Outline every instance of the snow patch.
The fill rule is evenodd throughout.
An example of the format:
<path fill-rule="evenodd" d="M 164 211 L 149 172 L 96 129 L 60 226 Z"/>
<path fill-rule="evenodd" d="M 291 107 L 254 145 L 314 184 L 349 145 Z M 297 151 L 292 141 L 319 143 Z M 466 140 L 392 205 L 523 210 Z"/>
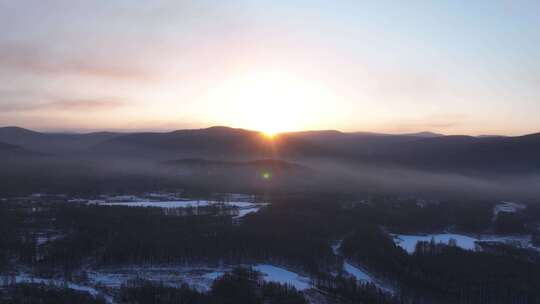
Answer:
<path fill-rule="evenodd" d="M 92 203 L 104 206 L 115 206 L 138 207 L 154 207 L 167 209 L 180 208 L 193 208 L 206 207 L 214 205 L 220 205 L 237 208 L 239 209 L 239 214 L 234 218 L 241 218 L 251 213 L 256 213 L 263 207 L 269 204 L 261 204 L 237 201 L 235 202 L 223 202 L 203 200 L 188 200 L 166 201 L 151 201 L 147 200 L 145 201 L 127 201 L 123 202 L 117 201 L 112 202 L 110 201 L 105 202 L 103 201 L 92 202 Z"/>
<path fill-rule="evenodd" d="M 526 208 L 526 205 L 520 203 L 510 202 L 501 202 L 494 206 L 493 211 L 493 220 L 495 220 L 499 214 L 499 213 L 503 212 L 508 213 L 515 213 Z"/>
<path fill-rule="evenodd" d="M 164 209 L 171 208 L 185 208 L 194 207 L 192 208 L 211 206 L 210 202 L 206 201 L 147 201 L 129 201 L 125 202 L 110 202 L 98 203 L 99 205 L 106 206 L 115 206 L 138 207 L 149 207 L 166 208 Z"/>
<path fill-rule="evenodd" d="M 130 267 L 101 269 L 88 272 L 89 281 L 96 286 L 104 286 L 113 289 L 118 289 L 132 279 L 140 279 L 163 284 L 170 287 L 179 287 L 183 284 L 187 284 L 200 291 L 204 292 L 209 290 L 214 280 L 223 275 L 229 268 L 203 268 L 179 266 L 175 267 L 148 267 L 132 266 Z"/>
<path fill-rule="evenodd" d="M 233 218 L 241 218 L 249 214 L 258 212 L 261 208 L 262 207 L 256 207 L 252 208 L 240 209 L 238 215 Z"/>
<path fill-rule="evenodd" d="M 379 288 L 385 291 L 393 294 L 394 293 L 393 289 L 389 288 L 384 283 L 379 280 L 374 279 L 374 277 L 366 271 L 363 270 L 353 265 L 345 260 L 343 266 L 343 271 L 348 274 L 354 277 L 358 281 L 364 283 L 370 283 L 374 284 Z M 343 239 L 333 244 L 332 247 L 333 253 L 338 256 L 341 256 L 339 249 L 343 243 Z"/>
<path fill-rule="evenodd" d="M 475 244 L 479 239 L 463 235 L 446 233 L 444 234 L 439 234 L 417 235 L 393 235 L 395 243 L 402 248 L 406 250 L 410 254 L 414 253 L 417 243 L 422 241 L 429 242 L 434 239 L 435 243 L 441 243 L 448 244 L 451 239 L 455 240 L 457 246 L 463 249 L 470 250 L 475 250 Z"/>
<path fill-rule="evenodd" d="M 344 262 L 344 271 L 350 274 L 356 278 L 356 280 L 363 282 L 373 283 L 374 281 L 367 273 L 347 262 Z"/>
<path fill-rule="evenodd" d="M 262 273 L 265 281 L 277 282 L 283 284 L 288 284 L 294 286 L 298 290 L 305 290 L 310 288 L 310 281 L 308 278 L 298 275 L 298 274 L 276 266 L 265 264 L 260 264 L 252 267 L 253 269 L 258 271 Z"/>
<path fill-rule="evenodd" d="M 50 285 L 58 287 L 66 287 L 76 291 L 89 293 L 91 296 L 96 297 L 102 295 L 108 303 L 113 303 L 113 298 L 105 294 L 104 294 L 92 287 L 78 284 L 72 282 L 68 282 L 60 280 L 35 277 L 24 273 L 16 276 L 15 281 L 16 284 L 26 283 L 30 283 Z"/>
<path fill-rule="evenodd" d="M 421 241 L 430 242 L 433 238 L 436 244 L 444 243 L 442 244 L 449 244 L 451 238 L 456 241 L 456 246 L 466 250 L 477 250 L 476 242 L 497 242 L 524 248 L 533 248 L 530 235 L 481 235 L 477 237 L 474 237 L 466 235 L 447 233 L 442 234 L 411 235 L 399 234 L 393 234 L 394 242 L 399 246 L 404 249 L 410 254 L 414 253 L 417 243 Z"/>

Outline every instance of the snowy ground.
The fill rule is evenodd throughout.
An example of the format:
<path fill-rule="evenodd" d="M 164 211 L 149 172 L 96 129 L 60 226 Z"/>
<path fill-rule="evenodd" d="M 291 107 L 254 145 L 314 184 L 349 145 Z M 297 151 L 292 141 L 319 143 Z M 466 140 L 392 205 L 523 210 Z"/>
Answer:
<path fill-rule="evenodd" d="M 154 282 L 158 282 L 170 287 L 178 287 L 183 284 L 187 284 L 200 291 L 207 291 L 215 279 L 231 269 L 230 268 L 180 267 L 149 267 L 131 266 L 129 267 L 100 269 L 88 272 L 88 276 L 90 284 L 96 286 L 104 286 L 113 289 L 117 289 L 130 280 L 135 279 L 141 279 Z"/>
<path fill-rule="evenodd" d="M 494 206 L 493 211 L 493 219 L 495 220 L 501 211 L 502 212 L 509 213 L 513 213 L 517 212 L 526 208 L 526 205 L 520 203 L 510 202 L 501 202 Z"/>
<path fill-rule="evenodd" d="M 241 218 L 247 215 L 247 214 L 254 213 L 258 212 L 261 208 L 262 207 L 251 207 L 253 208 L 248 208 L 240 209 L 238 215 L 234 217 L 237 218 Z"/>
<path fill-rule="evenodd" d="M 365 283 L 374 283 L 377 287 L 390 293 L 395 292 L 385 284 L 384 284 L 366 271 L 360 268 L 355 266 L 346 260 L 345 259 L 343 267 L 343 271 L 354 277 L 357 281 Z M 332 245 L 332 249 L 335 255 L 341 255 L 339 249 L 343 241 L 341 240 Z"/>
<path fill-rule="evenodd" d="M 482 235 L 475 237 L 467 235 L 447 233 L 440 234 L 411 235 L 399 234 L 394 234 L 392 235 L 396 244 L 404 249 L 410 254 L 414 253 L 417 242 L 423 241 L 430 242 L 433 237 L 436 243 L 441 243 L 448 244 L 451 238 L 456 241 L 456 245 L 461 248 L 467 250 L 476 250 L 476 242 L 498 242 L 513 245 L 519 247 L 527 247 L 532 248 L 530 235 L 501 236 L 497 235 Z"/>
<path fill-rule="evenodd" d="M 33 283 L 51 285 L 61 287 L 65 287 L 82 292 L 86 292 L 95 297 L 100 296 L 104 297 L 108 303 L 113 303 L 113 295 L 121 286 L 134 279 L 140 279 L 166 285 L 164 286 L 177 287 L 186 284 L 202 292 L 208 291 L 215 280 L 226 273 L 232 270 L 237 265 L 231 265 L 220 267 L 199 267 L 177 266 L 151 267 L 133 265 L 124 267 L 114 267 L 95 269 L 86 271 L 86 278 L 75 282 L 66 282 L 60 279 L 44 278 L 34 277 L 27 273 L 21 273 L 15 276 L 15 280 L 8 283 L 10 284 Z M 262 273 L 262 280 L 292 285 L 299 290 L 306 290 L 311 288 L 310 279 L 283 268 L 267 264 L 257 264 L 255 265 L 240 265 L 246 267 L 250 266 L 254 269 Z"/>
<path fill-rule="evenodd" d="M 15 283 L 19 284 L 24 283 L 30 283 L 51 285 L 59 287 L 66 287 L 70 289 L 82 292 L 86 292 L 95 297 L 99 296 L 103 296 L 107 303 L 113 303 L 112 297 L 103 293 L 92 287 L 84 285 L 77 284 L 72 282 L 65 282 L 60 280 L 40 278 L 34 277 L 26 273 L 22 273 L 15 277 Z"/>
<path fill-rule="evenodd" d="M 139 207 L 153 207 L 170 209 L 175 208 L 191 208 L 206 207 L 214 205 L 222 205 L 239 209 L 239 214 L 234 218 L 241 218 L 248 214 L 258 212 L 263 207 L 268 205 L 241 201 L 228 202 L 224 202 L 204 200 L 186 200 L 164 201 L 138 200 L 134 200 L 132 201 L 91 201 L 90 203 L 106 206 L 116 206 Z"/>
<path fill-rule="evenodd" d="M 298 290 L 305 290 L 311 288 L 310 282 L 309 278 L 301 276 L 296 273 L 287 270 L 282 268 L 266 264 L 254 265 L 253 269 L 258 271 L 262 273 L 265 281 L 277 282 L 283 284 L 288 284 L 294 286 Z"/>
<path fill-rule="evenodd" d="M 87 279 L 79 283 L 67 282 L 57 279 L 42 278 L 34 277 L 26 273 L 19 274 L 11 284 L 30 283 L 43 284 L 61 287 L 65 287 L 82 292 L 86 292 L 95 297 L 100 296 L 104 297 L 108 303 L 114 303 L 112 294 L 130 280 L 137 279 L 141 279 L 154 282 L 158 282 L 167 286 L 176 287 L 186 284 L 202 292 L 208 291 L 215 280 L 234 268 L 235 265 L 216 268 L 210 267 L 187 267 L 183 266 L 173 267 L 149 267 L 135 266 L 107 268 L 86 271 Z M 254 269 L 262 273 L 262 277 L 265 281 L 269 281 L 292 285 L 299 290 L 305 290 L 311 288 L 310 282 L 309 278 L 279 267 L 267 264 L 259 264 L 250 266 Z"/>
<path fill-rule="evenodd" d="M 373 278 L 367 273 L 356 267 L 346 261 L 344 263 L 344 271 L 349 274 L 356 278 L 356 280 L 363 282 L 374 282 Z M 339 248 L 341 247 L 342 241 L 339 241 L 332 246 L 333 253 L 340 256 Z"/>
<path fill-rule="evenodd" d="M 348 262 L 344 262 L 344 271 L 352 275 L 356 278 L 356 280 L 364 282 L 373 283 L 374 281 L 371 277 L 370 275 L 349 263 Z"/>
<path fill-rule="evenodd" d="M 107 202 L 99 203 L 99 205 L 108 206 L 116 206 L 139 207 L 148 207 L 169 208 L 183 208 L 194 207 L 192 208 L 210 206 L 212 202 L 206 201 L 126 201 L 124 202 Z"/>
<path fill-rule="evenodd" d="M 132 267 L 111 268 L 86 271 L 87 277 L 83 282 L 66 282 L 60 279 L 44 278 L 35 277 L 27 273 L 21 273 L 15 276 L 13 281 L 6 281 L 9 285 L 13 284 L 30 283 L 43 284 L 65 288 L 88 293 L 94 297 L 101 296 L 109 303 L 114 303 L 112 294 L 124 284 L 133 279 L 141 279 L 161 283 L 167 286 L 178 287 L 183 284 L 187 284 L 200 291 L 204 292 L 209 290 L 214 280 L 233 268 L 226 268 L 162 267 L 150 267 L 130 266 Z M 0 280 L 0 285 L 5 281 Z"/>
<path fill-rule="evenodd" d="M 159 282 L 167 286 L 178 287 L 185 283 L 200 291 L 208 291 L 214 280 L 234 268 L 234 265 L 216 268 L 208 267 L 144 267 L 134 266 L 119 268 L 115 268 L 101 269 L 88 272 L 89 283 L 94 286 L 103 286 L 108 288 L 117 289 L 130 280 L 137 278 L 155 282 Z M 293 285 L 300 290 L 310 289 L 309 278 L 304 277 L 280 267 L 264 264 L 252 265 L 253 269 L 262 272 L 264 281 L 270 281 Z"/>
<path fill-rule="evenodd" d="M 69 197 L 65 195 L 55 196 L 50 196 L 43 194 L 34 194 L 30 196 L 19 198 L 26 200 L 34 200 L 45 199 L 49 197 L 62 198 L 71 203 L 84 204 L 91 204 L 107 206 L 146 207 L 152 207 L 168 209 L 187 208 L 202 208 L 212 206 L 223 206 L 230 209 L 237 209 L 239 214 L 235 216 L 236 219 L 241 218 L 251 213 L 256 213 L 262 208 L 269 205 L 268 203 L 259 199 L 254 195 L 248 194 L 226 193 L 216 194 L 208 198 L 195 199 L 182 197 L 182 192 L 152 192 L 139 195 L 113 195 L 105 194 L 88 198 L 80 197 Z M 40 238 L 41 243 L 47 242 L 47 238 Z"/>

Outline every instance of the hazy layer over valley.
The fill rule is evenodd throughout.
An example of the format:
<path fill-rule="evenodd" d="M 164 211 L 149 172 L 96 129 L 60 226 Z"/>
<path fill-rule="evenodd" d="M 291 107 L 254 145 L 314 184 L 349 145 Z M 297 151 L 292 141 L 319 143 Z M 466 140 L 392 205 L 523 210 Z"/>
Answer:
<path fill-rule="evenodd" d="M 258 132 L 224 127 L 176 131 L 168 133 L 134 133 L 48 134 L 10 127 L 0 129 L 0 153 L 3 166 L 1 191 L 10 194 L 41 191 L 45 192 L 116 190 L 130 185 L 142 189 L 173 187 L 214 188 L 221 190 L 237 190 L 260 191 L 271 189 L 287 192 L 295 192 L 307 190 L 332 193 L 377 193 L 443 195 L 450 197 L 477 197 L 534 199 L 540 192 L 540 134 L 515 137 L 489 137 L 447 136 L 430 133 L 399 135 L 322 131 L 283 133 L 270 138 Z"/>

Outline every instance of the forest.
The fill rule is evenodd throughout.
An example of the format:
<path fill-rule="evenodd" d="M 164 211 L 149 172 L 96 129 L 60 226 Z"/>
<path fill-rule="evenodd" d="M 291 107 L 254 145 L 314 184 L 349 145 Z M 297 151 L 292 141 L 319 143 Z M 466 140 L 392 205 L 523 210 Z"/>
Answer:
<path fill-rule="evenodd" d="M 49 284 L 14 284 L 13 276 L 21 269 L 30 270 L 33 276 L 69 282 L 80 281 L 86 272 L 96 268 L 141 265 L 203 265 L 214 267 L 222 265 L 237 265 L 216 279 L 207 291 L 196 290 L 187 284 L 171 286 L 155 281 L 131 280 L 110 296 L 118 303 L 240 303 L 324 303 L 319 297 L 330 303 L 536 303 L 540 300 L 540 258 L 537 250 L 494 243 L 482 245 L 483 250 L 465 250 L 452 243 L 418 242 L 414 253 L 410 254 L 397 244 L 391 235 L 395 233 L 425 233 L 442 231 L 450 227 L 455 232 L 472 234 L 485 233 L 535 233 L 539 209 L 534 205 L 521 212 L 505 214 L 493 220 L 494 202 L 486 201 L 463 202 L 455 201 L 426 202 L 411 198 L 373 197 L 368 199 L 328 196 L 277 195 L 272 197 L 270 205 L 237 221 L 229 214 L 210 209 L 205 212 L 172 212 L 166 209 L 149 207 L 141 208 L 96 205 L 70 202 L 58 198 L 38 199 L 30 203 L 7 199 L 0 206 L 0 271 L 5 282 L 0 297 L 6 304 L 12 299 L 38 298 L 45 294 L 58 303 L 78 302 L 83 303 L 98 303 L 101 299 Z M 267 282 L 249 266 L 260 263 L 272 264 L 291 270 L 309 278 L 309 290 L 298 290 L 292 285 Z M 346 263 L 360 266 L 375 279 L 371 282 L 357 280 L 343 269 Z M 332 249 L 336 241 L 341 241 L 341 247 Z"/>

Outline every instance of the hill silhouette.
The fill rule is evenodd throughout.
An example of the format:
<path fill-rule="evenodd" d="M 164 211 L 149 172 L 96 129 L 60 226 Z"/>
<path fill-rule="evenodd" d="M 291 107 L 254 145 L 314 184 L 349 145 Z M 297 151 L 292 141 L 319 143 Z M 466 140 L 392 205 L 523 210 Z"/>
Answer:
<path fill-rule="evenodd" d="M 348 133 L 331 130 L 282 133 L 271 139 L 259 132 L 220 126 L 201 129 L 179 130 L 171 132 L 117 133 L 61 134 L 42 133 L 15 127 L 0 128 L 0 142 L 4 143 L 2 151 L 14 151 L 18 147 L 28 152 L 32 151 L 65 157 L 75 156 L 84 158 L 103 159 L 111 158 L 162 161 L 178 159 L 200 159 L 226 161 L 250 161 L 262 159 L 291 160 L 319 159 L 328 161 L 362 163 L 446 172 L 473 173 L 540 173 L 540 133 L 513 137 L 477 137 L 456 135 L 448 136 L 426 132 L 399 135 L 359 132 Z"/>

